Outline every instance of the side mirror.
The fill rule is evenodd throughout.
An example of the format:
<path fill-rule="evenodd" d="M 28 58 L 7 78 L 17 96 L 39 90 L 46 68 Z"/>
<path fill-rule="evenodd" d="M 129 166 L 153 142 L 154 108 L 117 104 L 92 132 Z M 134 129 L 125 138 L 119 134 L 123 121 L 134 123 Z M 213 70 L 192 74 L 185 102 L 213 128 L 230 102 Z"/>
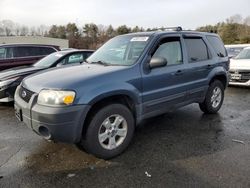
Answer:
<path fill-rule="evenodd" d="M 151 58 L 149 65 L 149 66 L 151 69 L 159 67 L 163 67 L 167 65 L 167 59 L 162 57 L 155 57 Z"/>

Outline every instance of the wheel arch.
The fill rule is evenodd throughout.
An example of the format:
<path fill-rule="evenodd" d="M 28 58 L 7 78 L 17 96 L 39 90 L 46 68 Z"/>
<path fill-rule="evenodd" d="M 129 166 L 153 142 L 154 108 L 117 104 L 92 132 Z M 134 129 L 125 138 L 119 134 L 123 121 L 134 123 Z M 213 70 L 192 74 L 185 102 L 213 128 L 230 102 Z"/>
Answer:
<path fill-rule="evenodd" d="M 126 93 L 127 94 L 123 93 L 117 94 L 119 93 L 113 93 L 112 95 L 108 95 L 108 94 L 100 96 L 98 96 L 91 101 L 90 104 L 91 106 L 87 113 L 86 118 L 83 124 L 82 135 L 84 139 L 88 128 L 89 124 L 93 117 L 96 112 L 100 109 L 110 104 L 122 104 L 126 106 L 132 113 L 135 119 L 135 123 L 138 115 L 138 110 L 137 106 L 138 102 L 134 97 Z"/>
<path fill-rule="evenodd" d="M 227 79 L 226 75 L 222 74 L 217 74 L 219 75 L 214 75 L 211 79 L 209 83 L 209 85 L 216 80 L 217 80 L 221 81 L 222 85 L 223 83 L 224 89 L 226 88 L 228 83 L 227 84 Z"/>

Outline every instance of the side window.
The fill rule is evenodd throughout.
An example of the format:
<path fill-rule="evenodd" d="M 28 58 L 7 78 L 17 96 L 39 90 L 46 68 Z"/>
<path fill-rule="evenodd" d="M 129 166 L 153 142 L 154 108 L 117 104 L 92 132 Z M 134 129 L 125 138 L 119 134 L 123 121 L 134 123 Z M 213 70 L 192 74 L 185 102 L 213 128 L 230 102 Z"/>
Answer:
<path fill-rule="evenodd" d="M 40 48 L 38 47 L 26 47 L 26 49 L 28 52 L 29 56 L 37 56 L 41 55 Z"/>
<path fill-rule="evenodd" d="M 25 57 L 30 56 L 29 52 L 27 48 L 28 47 L 14 47 L 13 50 L 13 56 L 16 58 L 21 57 Z"/>
<path fill-rule="evenodd" d="M 207 36 L 207 38 L 210 44 L 211 44 L 215 51 L 218 57 L 226 57 L 227 55 L 226 49 L 225 49 L 224 45 L 220 39 L 221 38 L 219 38 L 215 36 Z"/>
<path fill-rule="evenodd" d="M 6 57 L 7 59 L 12 58 L 13 58 L 13 47 L 7 47 L 6 50 L 7 50 Z"/>
<path fill-rule="evenodd" d="M 207 60 L 209 59 L 209 54 L 208 49 L 205 43 L 202 38 L 184 38 L 188 55 L 188 61 L 192 63 L 195 62 Z"/>
<path fill-rule="evenodd" d="M 92 52 L 83 52 L 83 61 L 85 61 L 91 54 L 92 56 Z"/>
<path fill-rule="evenodd" d="M 83 56 L 82 54 L 73 54 L 68 57 L 68 60 L 67 64 L 79 63 L 83 61 L 84 61 Z"/>
<path fill-rule="evenodd" d="M 5 48 L 0 48 L 0 59 L 6 59 L 7 57 L 7 49 Z"/>
<path fill-rule="evenodd" d="M 153 57 L 162 57 L 166 59 L 168 63 L 167 66 L 171 65 L 175 65 L 182 64 L 183 61 L 182 56 L 182 52 L 181 47 L 180 38 L 167 38 L 160 42 L 160 43 L 158 46 L 158 47 L 153 55 Z"/>
<path fill-rule="evenodd" d="M 40 48 L 40 52 L 41 54 L 39 55 L 46 55 L 50 54 L 54 52 L 56 52 L 56 50 L 50 47 L 38 47 Z"/>

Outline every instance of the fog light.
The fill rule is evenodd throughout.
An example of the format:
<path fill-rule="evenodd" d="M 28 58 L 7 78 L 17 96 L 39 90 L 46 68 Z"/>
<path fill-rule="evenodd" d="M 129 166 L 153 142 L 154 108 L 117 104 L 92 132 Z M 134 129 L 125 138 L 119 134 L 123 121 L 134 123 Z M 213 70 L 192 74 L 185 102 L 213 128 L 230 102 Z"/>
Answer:
<path fill-rule="evenodd" d="M 45 126 L 40 126 L 38 130 L 40 135 L 44 137 L 44 138 L 49 140 L 50 138 L 51 140 L 51 135 L 48 129 L 49 128 L 43 127 Z"/>

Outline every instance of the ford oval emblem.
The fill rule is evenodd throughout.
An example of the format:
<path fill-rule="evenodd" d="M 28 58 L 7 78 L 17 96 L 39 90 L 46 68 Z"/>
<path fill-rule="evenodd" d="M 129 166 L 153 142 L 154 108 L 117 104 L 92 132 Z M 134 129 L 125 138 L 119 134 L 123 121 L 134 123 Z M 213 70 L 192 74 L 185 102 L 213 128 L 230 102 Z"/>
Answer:
<path fill-rule="evenodd" d="M 27 95 L 26 91 L 22 91 L 21 95 L 24 99 Z"/>

